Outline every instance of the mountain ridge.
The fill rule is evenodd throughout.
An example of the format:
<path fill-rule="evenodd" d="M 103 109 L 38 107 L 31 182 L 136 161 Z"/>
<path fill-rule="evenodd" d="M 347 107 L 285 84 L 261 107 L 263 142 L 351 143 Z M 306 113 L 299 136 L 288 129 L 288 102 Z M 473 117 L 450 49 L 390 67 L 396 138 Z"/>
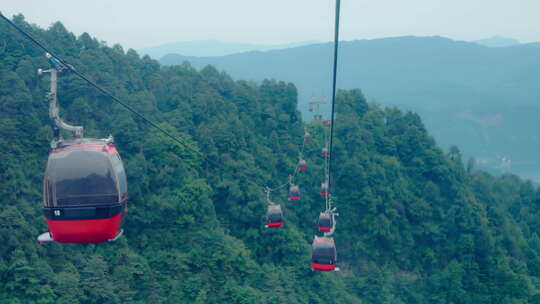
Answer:
<path fill-rule="evenodd" d="M 157 46 L 144 48 L 137 50 L 140 54 L 146 54 L 155 59 L 158 59 L 167 54 L 170 53 L 182 54 L 188 56 L 222 56 L 235 53 L 253 51 L 265 51 L 277 49 L 282 49 L 317 43 L 319 41 L 304 41 L 288 43 L 274 44 L 257 44 L 249 43 L 223 42 L 215 40 L 195 40 L 193 41 L 177 42 L 162 44 Z"/>
<path fill-rule="evenodd" d="M 467 157 L 487 158 L 494 159 L 497 154 L 505 155 L 516 163 L 534 161 L 536 156 L 533 152 L 540 147 L 540 140 L 536 139 L 535 132 L 540 126 L 536 121 L 521 121 L 520 116 L 529 117 L 531 112 L 540 115 L 540 104 L 536 92 L 537 80 L 540 76 L 540 43 L 528 43 L 506 47 L 492 48 L 472 42 L 459 41 L 439 36 L 418 37 L 412 36 L 365 40 L 345 41 L 340 45 L 340 62 L 337 85 L 345 89 L 361 87 L 368 98 L 380 104 L 397 106 L 403 109 L 416 111 L 421 115 L 428 128 L 443 147 L 458 145 Z M 172 55 L 163 57 L 160 62 L 165 65 L 169 65 L 187 61 L 199 69 L 209 64 L 228 72 L 235 78 L 259 81 L 266 78 L 281 79 L 295 83 L 298 87 L 300 109 L 304 115 L 308 115 L 307 106 L 310 96 L 330 96 L 332 46 L 329 42 L 283 50 L 234 54 L 221 57 L 191 57 Z M 498 129 L 493 127 L 478 131 L 480 127 L 473 122 L 460 120 L 461 112 L 503 114 L 507 123 Z M 540 175 L 534 169 L 515 165 L 512 171 L 526 177 L 540 180 Z M 524 152 L 518 151 L 512 147 L 519 147 Z M 497 166 L 495 159 L 492 167 Z"/>
<path fill-rule="evenodd" d="M 491 37 L 483 39 L 472 41 L 475 42 L 475 43 L 489 47 L 507 47 L 519 45 L 521 44 L 521 42 L 515 39 L 501 36 L 497 35 Z"/>

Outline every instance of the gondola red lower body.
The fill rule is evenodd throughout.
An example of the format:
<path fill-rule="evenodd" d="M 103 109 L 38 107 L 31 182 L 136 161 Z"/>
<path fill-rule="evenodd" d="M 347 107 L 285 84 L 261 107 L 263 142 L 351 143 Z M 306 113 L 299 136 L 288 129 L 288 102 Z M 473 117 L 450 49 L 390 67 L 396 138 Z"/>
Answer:
<path fill-rule="evenodd" d="M 296 200 L 300 200 L 300 196 L 298 195 L 294 195 L 296 196 L 290 196 L 288 200 L 291 201 Z"/>
<path fill-rule="evenodd" d="M 68 243 L 93 243 L 102 242 L 114 239 L 119 234 L 122 218 L 122 213 L 119 213 L 112 217 L 103 219 L 79 220 L 56 220 L 46 219 L 49 231 L 54 241 Z"/>
<path fill-rule="evenodd" d="M 304 141 L 308 141 L 312 139 L 309 137 L 304 137 Z"/>
<path fill-rule="evenodd" d="M 326 197 L 328 194 L 328 192 L 324 192 L 324 191 L 320 193 L 321 196 Z"/>
<path fill-rule="evenodd" d="M 321 153 L 320 156 L 323 157 L 328 157 L 328 154 L 326 153 Z"/>
<path fill-rule="evenodd" d="M 323 232 L 327 232 L 331 231 L 331 227 L 322 226 L 318 226 L 318 230 Z"/>
<path fill-rule="evenodd" d="M 299 167 L 299 171 L 305 171 L 308 169 L 305 167 Z"/>
<path fill-rule="evenodd" d="M 335 271 L 336 265 L 337 264 L 320 264 L 311 262 L 311 264 L 312 270 L 319 271 Z"/>
<path fill-rule="evenodd" d="M 281 227 L 283 226 L 283 222 L 269 222 L 265 225 L 269 228 L 276 228 Z"/>

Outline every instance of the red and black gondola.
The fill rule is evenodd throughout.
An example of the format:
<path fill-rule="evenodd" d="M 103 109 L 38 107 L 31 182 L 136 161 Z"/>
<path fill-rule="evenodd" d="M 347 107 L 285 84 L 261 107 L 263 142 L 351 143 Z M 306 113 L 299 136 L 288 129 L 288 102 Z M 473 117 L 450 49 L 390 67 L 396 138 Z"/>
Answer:
<path fill-rule="evenodd" d="M 337 260 L 337 254 L 334 239 L 330 237 L 321 237 L 315 236 L 312 245 L 312 253 L 311 266 L 312 270 L 319 271 L 334 271 L 338 270 L 336 266 Z"/>
<path fill-rule="evenodd" d="M 301 159 L 298 164 L 298 170 L 301 171 L 307 171 L 307 164 L 306 160 L 302 159 Z"/>
<path fill-rule="evenodd" d="M 327 147 L 323 147 L 320 154 L 321 157 L 327 157 L 329 156 L 328 149 Z"/>
<path fill-rule="evenodd" d="M 268 228 L 275 228 L 282 227 L 284 223 L 282 210 L 280 205 L 268 205 L 267 209 L 266 218 L 266 222 L 265 227 Z"/>
<path fill-rule="evenodd" d="M 312 138 L 310 133 L 309 132 L 305 132 L 304 137 L 303 136 L 304 141 L 310 141 Z"/>
<path fill-rule="evenodd" d="M 43 234 L 37 239 L 41 242 L 52 241 L 70 243 L 93 243 L 116 240 L 122 233 L 121 225 L 126 212 L 128 197 L 128 189 L 126 173 L 121 159 L 114 145 L 110 140 L 83 138 L 76 138 L 60 142 L 57 147 L 50 151 L 44 179 L 44 211 L 49 232 Z"/>
<path fill-rule="evenodd" d="M 324 197 L 328 196 L 328 182 L 327 184 L 326 182 L 321 184 L 321 190 L 320 195 Z"/>
<path fill-rule="evenodd" d="M 301 197 L 299 191 L 299 187 L 295 185 L 291 185 L 289 191 L 289 196 L 288 200 L 290 201 L 293 201 L 300 200 Z"/>
<path fill-rule="evenodd" d="M 331 214 L 327 212 L 321 212 L 319 216 L 317 226 L 319 231 L 325 232 L 329 232 L 332 230 L 333 224 L 333 219 Z"/>

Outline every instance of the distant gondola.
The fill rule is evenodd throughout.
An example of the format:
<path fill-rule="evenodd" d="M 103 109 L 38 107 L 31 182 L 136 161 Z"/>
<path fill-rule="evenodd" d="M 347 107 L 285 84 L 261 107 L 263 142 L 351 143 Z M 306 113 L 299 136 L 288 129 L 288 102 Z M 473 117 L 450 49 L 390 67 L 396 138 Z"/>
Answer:
<path fill-rule="evenodd" d="M 283 215 L 282 210 L 280 205 L 268 205 L 267 209 L 266 218 L 266 222 L 265 227 L 270 228 L 275 228 L 283 226 L 284 222 L 283 221 Z"/>
<path fill-rule="evenodd" d="M 322 157 L 327 157 L 329 156 L 328 149 L 329 148 L 326 147 L 322 148 L 320 155 Z"/>
<path fill-rule="evenodd" d="M 321 237 L 315 236 L 312 245 L 312 253 L 311 266 L 313 270 L 318 271 L 333 271 L 338 270 L 336 267 L 337 258 L 337 254 L 335 244 L 333 238 L 329 237 Z"/>
<path fill-rule="evenodd" d="M 298 164 L 298 170 L 301 171 L 307 171 L 307 164 L 306 160 L 302 159 L 301 159 Z"/>
<path fill-rule="evenodd" d="M 326 182 L 321 184 L 321 190 L 320 195 L 324 197 L 328 196 L 328 182 L 327 184 Z"/>
<path fill-rule="evenodd" d="M 289 190 L 289 196 L 288 200 L 291 201 L 300 200 L 299 186 L 291 185 L 290 189 Z"/>
<path fill-rule="evenodd" d="M 330 232 L 332 229 L 333 225 L 333 221 L 332 216 L 330 213 L 326 212 L 321 212 L 318 219 L 318 223 L 317 226 L 319 231 L 326 232 Z"/>
<path fill-rule="evenodd" d="M 52 241 L 70 243 L 92 243 L 115 240 L 122 234 L 121 224 L 127 207 L 128 193 L 126 173 L 121 159 L 112 140 L 83 138 L 75 138 L 59 142 L 58 146 L 50 151 L 44 179 L 43 195 L 45 204 L 44 211 L 49 232 L 43 234 L 37 239 L 41 242 Z"/>
<path fill-rule="evenodd" d="M 310 141 L 312 139 L 310 134 L 309 132 L 305 132 L 304 137 L 303 136 L 304 141 Z"/>

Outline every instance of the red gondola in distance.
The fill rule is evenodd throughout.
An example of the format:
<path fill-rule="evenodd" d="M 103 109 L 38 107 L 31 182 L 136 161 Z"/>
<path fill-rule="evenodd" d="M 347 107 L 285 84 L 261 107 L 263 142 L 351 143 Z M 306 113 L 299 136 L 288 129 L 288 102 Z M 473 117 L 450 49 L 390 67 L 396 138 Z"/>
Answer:
<path fill-rule="evenodd" d="M 322 148 L 320 155 L 322 157 L 327 157 L 329 156 L 328 149 L 329 148 L 326 147 Z"/>
<path fill-rule="evenodd" d="M 333 238 L 329 237 L 321 237 L 315 236 L 312 245 L 312 253 L 311 266 L 312 270 L 319 271 L 334 271 L 338 270 L 336 266 L 337 260 L 337 254 L 335 244 Z"/>
<path fill-rule="evenodd" d="M 266 218 L 266 222 L 265 227 L 268 228 L 275 228 L 282 227 L 284 223 L 282 210 L 280 205 L 268 205 L 267 209 Z"/>
<path fill-rule="evenodd" d="M 103 139 L 76 138 L 62 141 L 58 146 L 50 151 L 44 179 L 44 211 L 49 232 L 43 234 L 37 239 L 41 242 L 53 241 L 68 243 L 93 243 L 116 240 L 122 233 L 121 226 L 127 206 L 128 192 L 126 175 L 122 161 L 113 143 Z"/>
<path fill-rule="evenodd" d="M 298 170 L 301 171 L 307 171 L 307 164 L 306 160 L 302 159 L 301 159 L 298 164 Z"/>
<path fill-rule="evenodd" d="M 288 200 L 291 201 L 301 200 L 300 199 L 299 187 L 295 185 L 291 185 L 290 189 L 289 190 L 289 196 Z"/>
<path fill-rule="evenodd" d="M 304 141 L 310 141 L 312 139 L 310 134 L 309 132 L 305 132 L 304 137 L 304 139 L 303 137 Z"/>
<path fill-rule="evenodd" d="M 332 216 L 330 213 L 326 212 L 321 212 L 318 219 L 317 227 L 319 231 L 324 232 L 330 232 L 333 226 L 333 221 Z"/>
<path fill-rule="evenodd" d="M 330 126 L 331 122 L 328 120 L 323 120 L 322 122 L 323 126 L 327 126 L 326 127 Z"/>
<path fill-rule="evenodd" d="M 328 183 L 325 182 L 321 184 L 321 190 L 320 195 L 324 197 L 328 196 Z"/>

